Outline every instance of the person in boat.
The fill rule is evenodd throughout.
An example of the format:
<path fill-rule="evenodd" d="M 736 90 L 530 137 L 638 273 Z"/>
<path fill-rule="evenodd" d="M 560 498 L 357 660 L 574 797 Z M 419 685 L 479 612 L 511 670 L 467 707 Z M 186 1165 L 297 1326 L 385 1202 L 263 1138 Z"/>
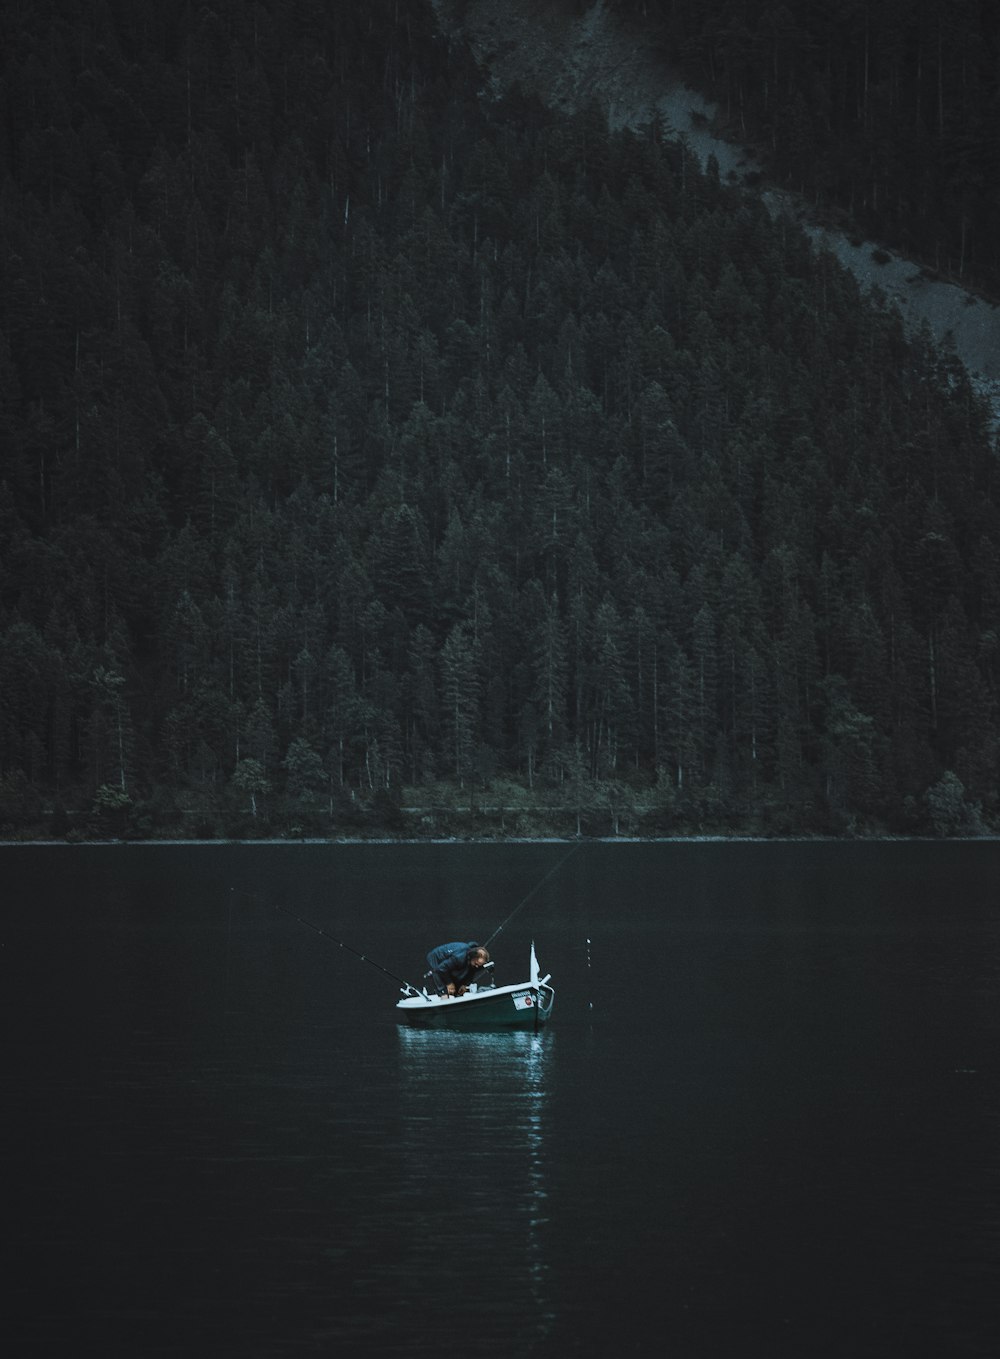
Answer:
<path fill-rule="evenodd" d="M 430 970 L 429 975 L 438 994 L 454 996 L 465 994 L 469 985 L 476 977 L 477 971 L 490 962 L 489 951 L 475 941 L 444 944 L 433 949 L 427 955 L 427 962 Z"/>

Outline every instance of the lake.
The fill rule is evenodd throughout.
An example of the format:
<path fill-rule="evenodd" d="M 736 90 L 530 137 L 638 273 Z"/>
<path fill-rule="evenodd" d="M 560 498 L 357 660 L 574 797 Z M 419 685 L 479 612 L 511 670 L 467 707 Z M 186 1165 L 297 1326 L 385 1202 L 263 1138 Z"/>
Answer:
<path fill-rule="evenodd" d="M 457 1347 L 481 1355 L 857 1356 L 994 1356 L 1000 1327 L 1000 843 L 585 843 L 567 859 L 567 844 L 13 846 L 1 848 L 8 1027 L 7 1171 L 15 1196 L 7 1217 L 8 1354 L 241 1356 L 430 1354 Z M 542 1034 L 455 1034 L 396 1026 L 397 978 L 420 983 L 427 948 L 454 938 L 485 938 L 531 893 L 491 946 L 500 984 L 525 978 L 531 939 L 557 991 L 552 1023 Z"/>

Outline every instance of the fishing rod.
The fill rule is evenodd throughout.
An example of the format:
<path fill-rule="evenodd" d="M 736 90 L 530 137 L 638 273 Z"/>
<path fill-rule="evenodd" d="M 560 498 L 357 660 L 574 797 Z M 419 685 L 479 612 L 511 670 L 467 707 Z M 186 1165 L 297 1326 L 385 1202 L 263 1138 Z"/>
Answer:
<path fill-rule="evenodd" d="M 235 892 L 290 915 L 297 921 L 338 947 L 352 954 L 400 984 L 407 995 L 418 995 L 422 993 L 410 983 L 351 945 L 331 934 L 313 922 L 294 912 L 291 908 L 275 903 L 269 903 L 257 894 L 233 887 L 230 891 Z M 487 947 L 506 927 L 514 917 L 580 847 L 579 841 L 535 884 L 487 939 L 483 947 Z"/>
<path fill-rule="evenodd" d="M 293 909 L 277 903 L 268 903 L 258 895 L 241 889 L 231 888 L 231 892 L 238 892 L 242 895 L 270 906 L 275 910 L 289 915 L 299 923 L 307 927 L 328 941 L 370 965 L 401 985 L 407 994 L 421 994 L 409 982 L 395 974 L 378 962 L 346 942 L 334 936 L 320 926 L 302 916 L 295 913 Z"/>
<path fill-rule="evenodd" d="M 580 847 L 580 841 L 569 850 L 522 899 L 499 926 L 492 933 L 485 942 L 483 947 L 487 947 L 503 930 L 510 921 Z"/>

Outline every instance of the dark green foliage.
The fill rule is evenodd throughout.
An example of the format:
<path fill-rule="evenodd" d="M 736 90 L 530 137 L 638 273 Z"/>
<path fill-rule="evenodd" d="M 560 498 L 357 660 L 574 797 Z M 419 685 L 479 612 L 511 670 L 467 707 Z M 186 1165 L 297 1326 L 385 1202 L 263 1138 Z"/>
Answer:
<path fill-rule="evenodd" d="M 33 7 L 4 43 L 0 418 L 5 455 L 0 492 L 0 822 L 17 835 L 47 821 L 58 834 L 313 834 L 419 830 L 420 806 L 521 827 L 524 814 L 582 833 L 734 827 L 762 830 L 949 829 L 996 823 L 1000 540 L 987 420 L 959 366 L 925 340 L 909 345 L 893 312 L 865 303 L 835 263 L 654 135 L 608 135 L 593 112 L 563 120 L 518 98 L 488 109 L 464 56 L 437 40 L 425 5 L 219 4 L 205 11 L 169 2 Z"/>
<path fill-rule="evenodd" d="M 980 284 L 995 296 L 1000 292 L 999 114 L 1000 9 L 993 0 L 887 0 L 846 3 L 794 0 L 606 0 L 607 4 L 660 45 L 670 61 L 719 101 L 721 123 L 728 132 L 761 146 L 772 173 L 830 211 L 852 221 L 936 270 Z"/>

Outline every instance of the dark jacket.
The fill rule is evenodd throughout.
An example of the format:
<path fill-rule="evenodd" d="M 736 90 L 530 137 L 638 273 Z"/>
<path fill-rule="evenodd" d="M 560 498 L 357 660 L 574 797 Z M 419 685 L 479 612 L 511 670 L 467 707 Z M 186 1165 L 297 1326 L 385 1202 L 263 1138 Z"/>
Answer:
<path fill-rule="evenodd" d="M 475 941 L 444 944 L 433 949 L 427 955 L 427 962 L 435 982 L 439 989 L 444 989 L 451 983 L 460 986 L 468 983 L 476 971 L 469 961 L 469 954 L 480 946 Z"/>

